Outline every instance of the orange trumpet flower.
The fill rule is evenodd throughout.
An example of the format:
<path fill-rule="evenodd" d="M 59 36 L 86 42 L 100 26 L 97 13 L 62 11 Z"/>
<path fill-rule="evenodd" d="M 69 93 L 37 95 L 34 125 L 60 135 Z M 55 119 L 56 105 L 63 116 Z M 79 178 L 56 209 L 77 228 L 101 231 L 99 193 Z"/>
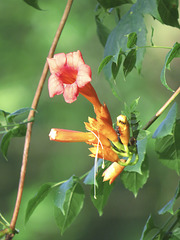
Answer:
<path fill-rule="evenodd" d="M 116 162 L 113 163 L 104 171 L 102 175 L 103 177 L 103 181 L 109 181 L 109 184 L 112 184 L 117 177 L 118 176 L 119 176 L 121 172 L 122 172 L 125 167 L 121 165 Z M 125 162 L 125 161 L 126 160 L 122 159 L 118 161 Z"/>
<path fill-rule="evenodd" d="M 119 160 L 119 158 L 117 154 L 109 147 L 107 147 L 103 146 L 103 149 L 100 145 L 99 148 L 96 144 L 94 147 L 88 149 L 90 150 L 92 154 L 90 154 L 91 157 L 95 157 L 96 156 L 97 148 L 98 150 L 98 158 L 100 158 L 113 162 L 118 162 Z"/>

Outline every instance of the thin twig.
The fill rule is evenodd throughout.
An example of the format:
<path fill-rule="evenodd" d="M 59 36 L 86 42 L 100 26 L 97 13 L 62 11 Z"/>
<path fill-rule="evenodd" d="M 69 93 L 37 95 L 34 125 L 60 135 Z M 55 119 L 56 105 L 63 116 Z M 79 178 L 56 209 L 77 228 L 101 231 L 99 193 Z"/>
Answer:
<path fill-rule="evenodd" d="M 143 130 L 144 130 L 148 129 L 151 125 L 164 111 L 169 105 L 178 95 L 180 92 L 180 86 L 174 93 L 162 107 L 150 120 L 142 129 Z"/>
<path fill-rule="evenodd" d="M 15 228 L 16 223 L 18 215 L 21 202 L 24 184 L 26 171 L 27 163 L 29 148 L 31 137 L 33 122 L 31 122 L 27 124 L 27 130 L 25 140 L 23 157 L 22 162 L 20 177 L 18 190 L 16 202 L 13 214 L 10 225 L 11 229 L 14 230 Z M 73 1 L 74 0 L 68 0 L 62 17 L 58 28 L 52 44 L 49 52 L 48 57 L 53 57 L 57 44 L 65 24 L 71 8 Z M 48 71 L 48 65 L 46 61 L 36 92 L 31 107 L 36 110 L 39 100 L 42 90 Z M 31 110 L 29 114 L 28 119 L 29 120 L 33 118 L 35 114 L 35 111 Z M 10 239 L 12 236 L 7 237 L 6 239 Z"/>

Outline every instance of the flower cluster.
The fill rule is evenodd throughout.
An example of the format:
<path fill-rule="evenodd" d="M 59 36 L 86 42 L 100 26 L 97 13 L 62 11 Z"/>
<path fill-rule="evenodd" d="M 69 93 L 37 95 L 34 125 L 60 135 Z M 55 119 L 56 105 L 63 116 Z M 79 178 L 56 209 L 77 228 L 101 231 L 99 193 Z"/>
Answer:
<path fill-rule="evenodd" d="M 93 104 L 94 109 L 97 119 L 89 117 L 85 125 L 87 132 L 82 132 L 55 128 L 51 129 L 49 136 L 50 140 L 62 142 L 85 142 L 93 147 L 89 148 L 91 157 L 96 157 L 98 150 L 98 157 L 113 162 L 103 173 L 104 181 L 110 180 L 110 184 L 114 181 L 117 176 L 121 173 L 125 166 L 126 160 L 119 158 L 119 152 L 118 147 L 121 146 L 125 150 L 124 146 L 128 145 L 129 139 L 129 126 L 126 118 L 122 119 L 117 119 L 117 123 L 119 123 L 119 132 L 117 133 L 112 126 L 112 120 L 106 104 L 102 105 L 99 100 L 96 92 L 90 82 L 91 80 L 91 68 L 85 64 L 80 51 L 79 51 L 66 54 L 62 53 L 54 55 L 54 58 L 47 58 L 51 74 L 48 81 L 49 96 L 53 97 L 56 95 L 63 94 L 64 98 L 67 103 L 71 103 L 75 101 L 80 93 Z M 122 139 L 120 144 L 118 133 L 119 134 L 126 138 L 125 143 Z M 123 128 L 120 128 L 120 124 L 123 124 Z M 122 153 L 126 156 L 126 152 Z"/>

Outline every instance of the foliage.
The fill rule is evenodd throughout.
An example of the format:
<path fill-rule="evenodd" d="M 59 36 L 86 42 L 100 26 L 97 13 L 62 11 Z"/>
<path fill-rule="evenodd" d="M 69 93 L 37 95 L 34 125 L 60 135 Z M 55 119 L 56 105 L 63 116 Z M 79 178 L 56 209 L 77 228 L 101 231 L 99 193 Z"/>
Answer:
<path fill-rule="evenodd" d="M 24 2 L 28 4 L 38 10 L 41 10 L 40 6 L 39 8 L 38 0 L 24 0 Z"/>
<path fill-rule="evenodd" d="M 17 117 L 22 115 L 23 114 L 29 112 L 30 110 L 34 110 L 31 108 L 23 108 L 11 113 L 3 111 L 5 110 L 0 110 L 0 128 L 2 129 L 0 132 L 0 134 L 3 134 L 0 145 L 1 146 L 1 150 L 5 159 L 7 159 L 7 153 L 10 141 L 13 137 L 21 137 L 25 136 L 26 132 L 26 124 L 29 122 L 28 119 L 24 119 L 23 121 L 17 122 L 15 121 Z M 32 118 L 31 122 L 33 120 Z"/>
<path fill-rule="evenodd" d="M 146 48 L 157 48 L 162 46 L 155 46 L 152 41 L 153 35 L 153 31 L 151 37 L 151 46 L 147 46 L 147 34 L 149 31 L 143 16 L 149 15 L 161 23 L 179 29 L 180 27 L 178 20 L 178 0 L 155 0 L 149 1 L 137 0 L 136 2 L 129 0 L 97 0 L 97 4 L 95 14 L 95 21 L 100 42 L 104 48 L 104 58 L 99 65 L 98 72 L 103 71 L 105 76 L 111 87 L 112 93 L 116 95 L 115 90 L 116 81 L 119 81 L 119 75 L 121 71 L 125 79 L 135 68 L 140 75 Z M 122 143 L 120 138 L 122 134 L 117 131 L 119 135 L 119 142 L 110 141 L 111 145 L 109 148 L 122 158 L 118 162 L 124 169 L 119 178 L 126 189 L 133 193 L 134 197 L 137 197 L 140 189 L 147 183 L 150 173 L 149 162 L 152 160 L 148 158 L 147 150 L 149 140 L 153 138 L 157 155 L 160 163 L 172 170 L 178 175 L 180 175 L 180 132 L 180 119 L 177 118 L 177 105 L 175 102 L 168 112 L 166 117 L 153 134 L 147 128 L 155 121 L 157 116 L 151 120 L 148 126 L 143 128 L 142 125 L 144 114 L 138 110 L 139 97 L 130 104 L 125 104 L 124 109 L 120 112 L 127 117 L 130 131 L 130 139 L 127 145 Z M 89 187 L 91 201 L 93 205 L 97 210 L 99 217 L 103 215 L 104 208 L 107 203 L 115 184 L 111 184 L 102 178 L 104 170 L 109 168 L 110 162 L 100 158 L 98 161 L 98 151 L 102 144 L 97 135 L 98 143 L 93 143 L 97 150 L 95 156 L 95 163 L 91 170 L 79 177 L 72 175 L 69 179 L 62 181 L 53 183 L 49 182 L 42 185 L 34 196 L 28 201 L 25 216 L 25 223 L 27 223 L 38 206 L 50 195 L 54 198 L 53 205 L 55 220 L 62 235 L 68 229 L 78 216 L 83 208 L 85 199 L 85 189 Z M 171 215 L 167 222 L 161 228 L 154 223 L 152 215 L 149 215 L 141 236 L 140 240 L 157 239 L 179 239 L 180 233 L 180 208 L 176 206 L 180 196 L 180 181 L 173 197 L 158 213 L 161 216 L 167 214 Z M 32 124 L 34 118 L 26 118 L 21 121 L 22 115 L 36 110 L 33 107 L 22 108 L 12 113 L 0 110 L 0 133 L 2 136 L 0 145 L 3 156 L 7 159 L 8 148 L 12 138 L 17 137 L 25 137 L 27 130 L 26 124 Z M 161 82 L 168 90 L 173 91 L 167 82 L 166 71 L 170 69 L 170 65 L 173 60 L 180 57 L 180 43 L 177 42 L 171 47 L 164 48 L 169 50 L 166 55 L 160 78 Z M 0 238 L 7 236 L 11 239 L 19 231 L 16 229 L 11 229 L 11 225 L 0 214 L 2 229 L 0 232 Z M 80 88 L 79 92 L 88 99 L 93 105 L 97 118 L 96 122 L 101 121 L 109 126 L 106 118 L 101 116 L 91 98 L 89 99 L 90 92 L 83 92 Z M 37 10 L 41 10 L 38 0 L 31 1 L 25 0 L 23 1 Z M 105 19 L 109 17 L 113 18 L 115 15 L 116 23 L 114 28 L 105 23 Z M 163 113 L 178 94 L 176 94 L 161 109 Z M 54 59 L 48 61 L 54 61 L 51 69 L 54 74 L 55 68 Z M 121 17 L 121 13 L 124 6 L 126 6 L 126 11 Z M 74 69 L 75 73 L 71 70 L 73 77 L 77 71 L 78 67 Z M 56 73 L 53 79 L 58 78 L 58 73 Z M 93 91 L 93 97 L 97 95 Z M 66 88 L 69 83 L 65 82 Z M 86 129 L 91 133 L 91 129 Z M 109 141 L 110 137 L 106 136 Z"/>
<path fill-rule="evenodd" d="M 172 215 L 165 224 L 161 227 L 156 227 L 153 221 L 152 216 L 149 216 L 145 226 L 144 227 L 143 232 L 141 238 L 141 240 L 152 239 L 178 239 L 179 233 L 179 227 L 175 227 L 177 223 L 178 224 L 180 216 L 179 214 L 180 212 L 178 208 L 174 213 L 173 208 L 176 202 L 180 195 L 180 183 L 179 183 L 174 196 L 158 213 L 161 215 L 168 213 L 169 213 Z M 175 219 L 173 225 L 171 225 L 174 219 Z"/>

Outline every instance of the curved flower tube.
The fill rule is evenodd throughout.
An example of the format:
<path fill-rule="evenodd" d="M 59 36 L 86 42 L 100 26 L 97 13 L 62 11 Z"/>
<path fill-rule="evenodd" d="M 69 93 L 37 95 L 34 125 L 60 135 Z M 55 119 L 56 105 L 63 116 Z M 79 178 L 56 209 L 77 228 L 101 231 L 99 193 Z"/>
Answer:
<path fill-rule="evenodd" d="M 112 184 L 117 177 L 118 177 L 125 167 L 116 162 L 113 163 L 104 171 L 102 175 L 103 177 L 103 181 L 109 181 L 109 184 Z M 119 163 L 120 162 L 125 162 L 125 160 L 124 159 L 120 159 Z"/>
<path fill-rule="evenodd" d="M 87 83 L 87 85 L 85 87 L 81 88 L 79 88 L 79 93 L 84 96 L 87 100 L 93 104 L 95 113 L 99 111 L 100 111 L 102 105 L 101 104 L 98 98 L 97 94 L 95 90 L 91 84 L 92 83 Z"/>
<path fill-rule="evenodd" d="M 94 141 L 95 137 L 91 132 L 82 132 L 70 130 L 62 129 L 52 128 L 49 134 L 50 140 L 61 142 L 81 142 Z"/>

